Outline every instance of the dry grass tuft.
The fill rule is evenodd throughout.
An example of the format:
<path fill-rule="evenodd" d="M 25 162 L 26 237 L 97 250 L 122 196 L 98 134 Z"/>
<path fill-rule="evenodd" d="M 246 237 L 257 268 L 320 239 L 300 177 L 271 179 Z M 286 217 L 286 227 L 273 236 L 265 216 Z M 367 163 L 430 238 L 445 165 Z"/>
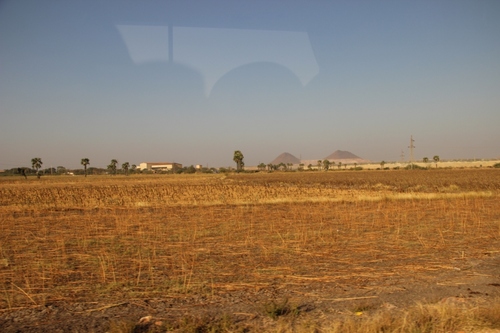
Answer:
<path fill-rule="evenodd" d="M 489 311 L 491 307 L 478 309 L 477 307 L 465 304 L 461 305 L 454 303 L 441 302 L 434 304 L 419 304 L 407 310 L 401 311 L 381 311 L 369 316 L 355 316 L 345 317 L 333 323 L 324 330 L 333 333 L 348 333 L 363 332 L 370 333 L 385 332 L 404 333 L 419 332 L 423 333 L 450 332 L 478 332 L 498 328 L 498 313 L 495 313 L 500 305 L 500 302 L 492 303 L 493 313 Z"/>
<path fill-rule="evenodd" d="M 500 329 L 500 300 L 497 300 L 495 303 L 480 307 L 477 312 L 480 321 L 484 322 L 487 326 L 493 328 Z"/>

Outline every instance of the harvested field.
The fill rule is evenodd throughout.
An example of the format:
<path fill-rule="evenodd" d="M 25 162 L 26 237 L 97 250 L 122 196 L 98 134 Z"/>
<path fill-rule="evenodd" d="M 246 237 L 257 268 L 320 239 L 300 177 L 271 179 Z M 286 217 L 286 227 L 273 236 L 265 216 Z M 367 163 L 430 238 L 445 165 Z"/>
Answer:
<path fill-rule="evenodd" d="M 493 169 L 394 171 L 270 173 L 222 175 L 98 177 L 48 177 L 40 179 L 5 178 L 0 180 L 0 324 L 8 332 L 51 332 L 60 327 L 65 331 L 121 332 L 144 331 L 241 331 L 324 332 L 387 331 L 456 331 L 500 328 L 500 172 Z M 440 326 L 439 320 L 428 323 L 423 319 L 429 311 L 436 311 L 450 326 Z M 412 323 L 421 321 L 429 330 L 409 326 L 397 320 L 412 317 Z M 450 308 L 452 321 L 441 312 Z M 140 324 L 138 319 L 152 315 Z"/>

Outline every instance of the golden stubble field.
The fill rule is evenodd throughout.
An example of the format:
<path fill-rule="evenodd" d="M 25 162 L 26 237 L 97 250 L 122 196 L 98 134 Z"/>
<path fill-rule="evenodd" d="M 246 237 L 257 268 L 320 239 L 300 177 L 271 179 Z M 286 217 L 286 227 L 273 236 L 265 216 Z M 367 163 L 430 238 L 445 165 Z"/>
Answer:
<path fill-rule="evenodd" d="M 143 331 L 263 331 L 330 332 L 381 331 L 412 331 L 412 321 L 430 328 L 429 332 L 440 331 L 439 321 L 426 320 L 434 311 L 449 322 L 442 331 L 456 331 L 469 327 L 494 329 L 500 327 L 500 169 L 452 170 L 438 169 L 419 171 L 354 171 L 209 175 L 46 177 L 40 180 L 9 177 L 0 180 L 0 312 L 0 325 L 23 331 L 51 331 L 55 322 L 68 321 L 68 331 L 77 327 L 88 331 L 86 316 L 113 311 L 115 320 L 106 315 L 100 322 L 103 331 L 132 332 L 141 325 Z M 450 302 L 455 312 L 457 303 L 468 313 L 451 314 L 452 322 L 443 314 Z M 40 312 L 62 303 L 68 308 L 54 312 L 53 317 Z M 147 322 L 137 324 L 139 317 L 151 315 Z M 395 318 L 407 318 L 401 323 Z M 428 308 L 440 304 L 436 310 Z"/>

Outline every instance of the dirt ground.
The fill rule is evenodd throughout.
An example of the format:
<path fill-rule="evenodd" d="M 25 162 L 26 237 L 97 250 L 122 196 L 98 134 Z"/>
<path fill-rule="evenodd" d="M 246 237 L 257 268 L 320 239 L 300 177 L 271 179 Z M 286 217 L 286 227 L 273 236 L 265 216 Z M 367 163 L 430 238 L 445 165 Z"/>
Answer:
<path fill-rule="evenodd" d="M 258 327 L 270 329 L 277 324 L 262 310 L 262 304 L 272 301 L 281 302 L 286 299 L 299 310 L 298 319 L 321 318 L 324 322 L 342 320 L 343 316 L 352 316 L 357 311 L 363 312 L 364 317 L 378 311 L 397 311 L 420 302 L 445 302 L 477 304 L 486 304 L 500 298 L 500 255 L 496 253 L 484 253 L 484 257 L 467 260 L 458 258 L 449 262 L 447 267 L 430 270 L 410 276 L 400 276 L 395 272 L 386 278 L 375 281 L 359 278 L 351 282 L 336 283 L 311 280 L 299 280 L 292 286 L 288 283 L 284 288 L 279 278 L 273 285 L 259 289 L 246 289 L 229 291 L 208 297 L 198 297 L 194 295 L 149 299 L 127 299 L 117 303 L 93 302 L 71 304 L 62 302 L 2 312 L 0 316 L 0 326 L 5 333 L 18 332 L 106 332 L 120 323 L 135 324 L 136 333 L 158 322 L 175 322 L 185 318 L 196 320 L 213 320 L 227 316 L 241 327 L 253 328 Z M 143 317 L 144 325 L 137 325 Z"/>

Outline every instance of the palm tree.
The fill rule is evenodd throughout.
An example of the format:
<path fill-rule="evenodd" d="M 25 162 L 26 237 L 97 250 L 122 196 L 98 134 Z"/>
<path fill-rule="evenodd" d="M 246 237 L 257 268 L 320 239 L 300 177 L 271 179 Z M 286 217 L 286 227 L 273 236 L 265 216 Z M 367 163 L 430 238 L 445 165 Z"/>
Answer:
<path fill-rule="evenodd" d="M 81 163 L 84 167 L 84 172 L 86 178 L 87 175 L 87 165 L 90 164 L 89 159 L 90 158 L 82 158 L 81 161 Z"/>
<path fill-rule="evenodd" d="M 299 166 L 298 170 L 301 171 L 305 170 L 304 169 L 304 163 L 300 163 Z"/>
<path fill-rule="evenodd" d="M 116 170 L 118 162 L 116 159 L 112 159 L 110 164 L 107 167 L 107 168 L 112 174 L 116 175 Z"/>
<path fill-rule="evenodd" d="M 313 165 L 311 164 L 309 164 L 308 167 L 308 168 L 311 172 Z"/>
<path fill-rule="evenodd" d="M 126 162 L 122 164 L 122 168 L 127 176 L 128 176 L 128 171 L 130 166 L 129 162 Z"/>
<path fill-rule="evenodd" d="M 382 171 L 384 168 L 384 166 L 386 162 L 385 161 L 381 161 L 380 164 Z"/>
<path fill-rule="evenodd" d="M 41 159 L 41 158 L 36 157 L 31 159 L 32 167 L 34 169 L 35 169 L 37 173 L 38 171 L 41 167 L 43 163 Z"/>
<path fill-rule="evenodd" d="M 237 150 L 234 152 L 233 159 L 233 160 L 236 164 L 236 168 L 237 172 L 241 171 L 242 170 L 244 166 L 244 162 L 243 161 L 244 157 L 241 151 Z"/>
<path fill-rule="evenodd" d="M 321 170 L 322 162 L 323 161 L 319 160 L 317 161 L 318 171 L 320 171 Z"/>
<path fill-rule="evenodd" d="M 436 168 L 437 168 L 437 164 L 440 160 L 440 157 L 437 155 L 436 154 L 433 158 L 433 159 L 436 164 Z"/>
<path fill-rule="evenodd" d="M 31 159 L 32 167 L 32 168 L 36 170 L 37 177 L 40 178 L 40 175 L 38 171 L 42 166 L 43 162 L 42 162 L 41 158 L 37 157 Z"/>
<path fill-rule="evenodd" d="M 341 160 L 340 162 L 339 160 L 337 167 L 338 165 L 338 168 L 339 170 L 342 164 Z"/>

